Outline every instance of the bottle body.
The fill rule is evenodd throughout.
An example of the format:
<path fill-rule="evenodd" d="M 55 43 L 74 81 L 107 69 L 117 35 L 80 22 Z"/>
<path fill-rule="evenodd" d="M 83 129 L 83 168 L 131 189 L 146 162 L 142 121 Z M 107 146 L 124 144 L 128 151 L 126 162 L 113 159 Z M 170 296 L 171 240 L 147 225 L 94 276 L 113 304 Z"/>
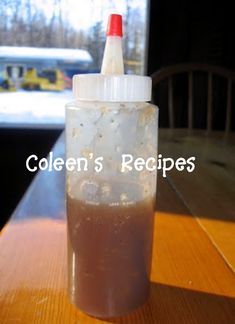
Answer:
<path fill-rule="evenodd" d="M 150 282 L 149 278 L 151 265 L 155 202 L 156 196 L 156 170 L 148 170 L 140 163 L 135 164 L 137 157 L 146 160 L 150 157 L 157 157 L 157 144 L 158 112 L 155 106 L 147 103 L 134 103 L 77 101 L 68 105 L 66 109 L 66 158 L 82 159 L 73 171 L 67 170 L 66 181 L 68 232 L 68 260 L 69 294 L 73 303 L 85 312 L 98 317 L 110 317 L 123 315 L 144 303 L 148 296 Z"/>

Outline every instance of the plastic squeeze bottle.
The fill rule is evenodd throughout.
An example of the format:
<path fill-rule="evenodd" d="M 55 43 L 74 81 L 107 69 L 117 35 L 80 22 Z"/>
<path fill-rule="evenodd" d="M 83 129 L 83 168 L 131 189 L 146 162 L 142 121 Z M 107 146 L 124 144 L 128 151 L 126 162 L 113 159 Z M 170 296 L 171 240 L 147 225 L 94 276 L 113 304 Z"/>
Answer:
<path fill-rule="evenodd" d="M 121 42 L 122 34 L 122 19 L 120 15 L 110 15 L 107 33 L 107 39 L 102 67 L 101 74 L 75 75 L 73 79 L 73 93 L 76 100 L 66 106 L 66 147 L 67 161 L 71 158 L 75 158 L 82 163 L 75 167 L 71 159 L 66 176 L 68 242 L 68 269 L 69 295 L 72 302 L 83 311 L 93 316 L 105 318 L 123 315 L 143 304 L 148 297 L 150 284 L 149 278 L 151 265 L 156 185 L 156 170 L 148 171 L 143 164 L 148 158 L 157 156 L 157 140 L 158 118 L 157 108 L 149 103 L 151 96 L 151 81 L 149 77 L 123 74 L 123 63 Z M 128 158 L 129 168 L 125 166 Z"/>

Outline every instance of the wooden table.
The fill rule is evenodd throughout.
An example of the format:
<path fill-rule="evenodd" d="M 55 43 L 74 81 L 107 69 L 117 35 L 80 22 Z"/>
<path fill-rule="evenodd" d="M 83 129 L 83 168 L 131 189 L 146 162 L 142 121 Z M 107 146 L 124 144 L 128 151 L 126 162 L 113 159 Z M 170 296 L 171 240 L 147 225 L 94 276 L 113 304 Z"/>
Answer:
<path fill-rule="evenodd" d="M 172 323 L 229 324 L 235 323 L 235 194 L 235 143 L 233 138 L 228 142 L 215 133 L 209 138 L 201 132 L 191 134 L 184 131 L 160 131 L 160 151 L 164 156 L 183 157 L 196 156 L 196 169 L 194 173 L 180 172 L 170 172 L 165 180 L 159 174 L 152 271 L 151 278 L 152 282 L 150 299 L 144 306 L 126 317 L 109 321 L 116 323 Z M 64 197 L 64 174 L 56 172 L 44 172 L 37 175 L 16 210 L 10 221 L 2 231 L 0 238 L 0 323 L 26 324 L 39 323 L 106 323 L 85 315 L 69 303 L 66 293 L 66 227 Z M 64 145 L 62 137 L 57 143 L 54 150 L 58 156 L 64 156 Z"/>

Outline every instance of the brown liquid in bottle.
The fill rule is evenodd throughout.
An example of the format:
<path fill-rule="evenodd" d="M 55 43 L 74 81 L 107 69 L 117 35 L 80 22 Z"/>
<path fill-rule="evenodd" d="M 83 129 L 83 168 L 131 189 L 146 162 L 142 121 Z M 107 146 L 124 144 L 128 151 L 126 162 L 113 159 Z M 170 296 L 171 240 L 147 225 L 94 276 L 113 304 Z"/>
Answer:
<path fill-rule="evenodd" d="M 148 199 L 130 204 L 124 205 L 112 205 L 106 204 L 94 205 L 86 202 L 73 199 L 68 196 L 67 201 L 68 227 L 68 248 L 69 270 L 69 292 L 72 302 L 82 310 L 91 315 L 99 317 L 112 317 L 122 315 L 134 309 L 144 303 L 148 296 L 150 283 L 149 279 L 151 263 L 152 246 L 154 215 L 154 203 L 153 199 Z"/>

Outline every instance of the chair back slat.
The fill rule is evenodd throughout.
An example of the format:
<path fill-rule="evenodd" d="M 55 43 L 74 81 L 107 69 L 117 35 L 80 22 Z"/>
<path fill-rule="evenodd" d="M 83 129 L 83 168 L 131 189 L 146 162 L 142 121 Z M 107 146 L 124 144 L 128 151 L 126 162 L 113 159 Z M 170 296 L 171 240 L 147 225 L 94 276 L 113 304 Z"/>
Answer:
<path fill-rule="evenodd" d="M 207 131 L 210 132 L 211 132 L 212 128 L 212 73 L 208 73 L 208 81 L 207 98 Z"/>
<path fill-rule="evenodd" d="M 188 81 L 188 127 L 191 131 L 193 127 L 193 72 L 189 72 Z"/>
<path fill-rule="evenodd" d="M 173 84 L 172 77 L 171 75 L 168 79 L 168 106 L 169 120 L 169 124 L 170 128 L 174 128 L 174 112 L 173 95 Z"/>
<path fill-rule="evenodd" d="M 232 82 L 231 78 L 228 78 L 227 93 L 227 97 L 226 114 L 225 130 L 225 134 L 228 134 L 230 132 L 231 128 L 231 100 L 232 94 L 231 96 L 232 90 Z"/>

